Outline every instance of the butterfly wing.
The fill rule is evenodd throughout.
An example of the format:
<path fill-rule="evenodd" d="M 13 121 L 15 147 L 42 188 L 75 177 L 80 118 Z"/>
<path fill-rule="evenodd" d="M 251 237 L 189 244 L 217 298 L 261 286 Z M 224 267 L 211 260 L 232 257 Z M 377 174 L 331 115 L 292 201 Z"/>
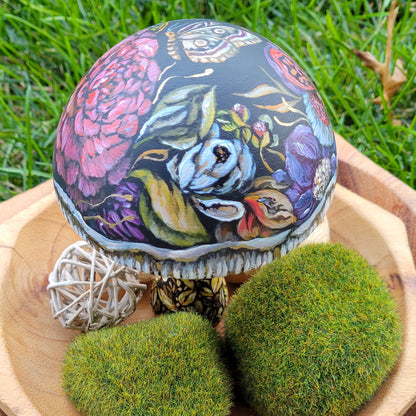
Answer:
<path fill-rule="evenodd" d="M 302 94 L 306 91 L 312 91 L 316 89 L 308 76 L 304 71 L 289 55 L 279 48 L 270 44 L 266 47 L 266 58 L 274 69 L 278 72 L 286 86 L 287 86 L 293 91 L 297 92 L 298 94 Z"/>
<path fill-rule="evenodd" d="M 178 52 L 177 42 L 180 42 L 185 53 L 192 62 L 199 63 L 217 63 L 222 62 L 234 56 L 238 53 L 238 49 L 243 46 L 259 43 L 262 40 L 257 36 L 240 28 L 228 26 L 217 22 L 197 22 L 188 25 L 180 29 L 176 34 L 169 32 L 167 34 L 170 40 L 168 43 L 168 53 L 175 59 L 180 59 Z"/>

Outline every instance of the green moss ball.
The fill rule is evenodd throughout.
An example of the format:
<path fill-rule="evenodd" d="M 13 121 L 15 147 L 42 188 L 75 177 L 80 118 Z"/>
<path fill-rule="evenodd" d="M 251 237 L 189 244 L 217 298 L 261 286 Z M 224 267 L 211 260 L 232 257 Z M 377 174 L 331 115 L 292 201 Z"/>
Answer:
<path fill-rule="evenodd" d="M 348 415 L 357 409 L 373 395 L 392 368 L 400 352 L 401 336 L 401 326 L 397 308 L 385 284 L 374 268 L 355 252 L 340 245 L 328 243 L 299 248 L 258 271 L 255 276 L 241 287 L 232 298 L 225 317 L 226 340 L 234 357 L 242 391 L 252 408 L 256 409 L 260 415 L 300 416 L 329 415 Z"/>
<path fill-rule="evenodd" d="M 231 406 L 232 394 L 231 381 L 221 360 L 221 340 L 209 321 L 196 314 L 181 312 L 176 314 L 163 315 L 148 321 L 105 329 L 79 336 L 71 343 L 64 359 L 63 372 L 63 383 L 65 391 L 78 410 L 85 415 L 108 416 L 189 416 L 214 416 L 229 415 Z"/>

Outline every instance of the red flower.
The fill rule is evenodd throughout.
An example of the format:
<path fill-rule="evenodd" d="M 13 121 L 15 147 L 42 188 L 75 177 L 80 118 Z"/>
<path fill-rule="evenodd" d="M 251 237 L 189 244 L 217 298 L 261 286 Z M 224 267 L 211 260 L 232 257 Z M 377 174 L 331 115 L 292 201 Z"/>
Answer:
<path fill-rule="evenodd" d="M 258 137 L 261 138 L 264 136 L 268 129 L 265 123 L 261 121 L 256 121 L 253 125 L 252 127 Z"/>
<path fill-rule="evenodd" d="M 237 229 L 238 234 L 245 240 L 260 237 L 268 237 L 275 234 L 280 230 L 296 222 L 296 218 L 293 214 L 293 207 L 287 196 L 275 189 L 262 189 L 248 194 L 244 199 L 244 204 L 246 209 L 246 213 L 241 219 L 238 224 Z"/>
<path fill-rule="evenodd" d="M 156 83 L 160 74 L 160 69 L 154 58 L 158 49 L 158 42 L 149 32 L 140 32 L 119 43 L 102 56 L 80 82 L 65 108 L 59 124 L 55 146 L 55 160 L 54 169 L 62 177 L 68 193 L 75 203 L 84 197 L 95 196 L 105 184 L 115 185 L 119 183 L 129 168 L 129 157 L 127 153 L 139 129 L 140 117 L 150 110 Z"/>

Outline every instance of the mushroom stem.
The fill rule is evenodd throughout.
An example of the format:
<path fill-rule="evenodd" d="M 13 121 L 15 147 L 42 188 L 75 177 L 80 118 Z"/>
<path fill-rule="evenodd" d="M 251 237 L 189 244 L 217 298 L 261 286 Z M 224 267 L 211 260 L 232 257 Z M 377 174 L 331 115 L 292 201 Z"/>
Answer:
<path fill-rule="evenodd" d="M 226 282 L 224 277 L 217 277 L 209 279 L 178 279 L 170 277 L 166 279 L 158 278 L 155 280 L 151 289 L 151 303 L 154 311 L 157 315 L 162 314 L 182 311 L 195 312 L 209 319 L 214 326 L 218 324 L 225 309 L 228 299 L 228 291 Z"/>

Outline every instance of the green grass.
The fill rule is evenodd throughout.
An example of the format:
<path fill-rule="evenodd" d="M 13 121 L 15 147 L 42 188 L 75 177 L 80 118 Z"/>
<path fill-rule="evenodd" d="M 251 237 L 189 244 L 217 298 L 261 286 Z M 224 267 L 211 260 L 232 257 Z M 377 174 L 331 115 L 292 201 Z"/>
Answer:
<path fill-rule="evenodd" d="M 377 271 L 355 252 L 338 244 L 321 244 L 299 248 L 258 271 L 251 280 L 242 285 L 232 298 L 225 315 L 225 330 L 226 338 L 235 359 L 235 365 L 243 396 L 260 415 L 315 416 L 348 416 L 370 399 L 392 368 L 400 352 L 401 328 L 397 307 Z"/>
<path fill-rule="evenodd" d="M 82 414 L 92 416 L 212 416 L 224 416 L 230 413 L 232 394 L 231 388 L 232 382 L 221 359 L 221 339 L 209 321 L 199 315 L 185 312 L 180 312 L 129 325 L 124 325 L 92 332 L 79 336 L 71 343 L 65 356 L 63 371 L 64 388 L 70 399 Z"/>
<path fill-rule="evenodd" d="M 317 86 L 326 104 L 335 129 L 362 152 L 403 181 L 416 189 L 416 86 L 414 81 L 416 74 L 416 6 L 414 2 L 401 0 L 399 15 L 394 34 L 393 59 L 403 58 L 408 80 L 392 101 L 392 110 L 402 124 L 397 127 L 390 122 L 388 109 L 372 104 L 371 99 L 381 94 L 381 86 L 377 76 L 363 66 L 350 49 L 368 50 L 380 59 L 384 59 L 386 32 L 385 21 L 391 1 L 345 0 L 320 0 L 281 2 L 273 0 L 223 0 L 215 1 L 167 0 L 163 1 L 127 0 L 4 0 L 0 7 L 0 200 L 6 199 L 43 181 L 51 176 L 51 163 L 55 133 L 61 112 L 77 83 L 99 56 L 125 37 L 149 25 L 168 20 L 197 17 L 212 18 L 242 25 L 267 37 L 288 51 L 306 70 Z"/>

